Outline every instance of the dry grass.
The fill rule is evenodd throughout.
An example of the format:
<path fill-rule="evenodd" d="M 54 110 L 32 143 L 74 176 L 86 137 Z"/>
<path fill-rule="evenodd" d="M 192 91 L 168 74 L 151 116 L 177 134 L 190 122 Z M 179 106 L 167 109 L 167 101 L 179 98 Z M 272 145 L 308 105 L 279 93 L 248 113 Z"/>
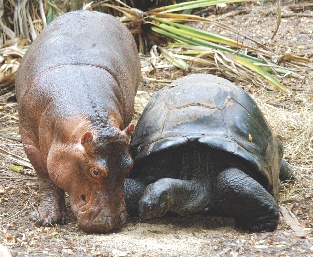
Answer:
<path fill-rule="evenodd" d="M 305 165 L 312 165 L 313 149 L 312 143 L 313 133 L 313 113 L 309 106 L 300 107 L 295 103 L 291 104 L 289 108 L 276 107 L 268 103 L 268 96 L 264 94 L 255 99 L 265 115 L 274 132 L 281 141 L 284 142 L 285 150 L 285 155 L 288 160 L 293 160 L 298 164 L 297 160 L 301 161 Z M 301 95 L 301 102 L 312 102 L 311 95 Z"/>

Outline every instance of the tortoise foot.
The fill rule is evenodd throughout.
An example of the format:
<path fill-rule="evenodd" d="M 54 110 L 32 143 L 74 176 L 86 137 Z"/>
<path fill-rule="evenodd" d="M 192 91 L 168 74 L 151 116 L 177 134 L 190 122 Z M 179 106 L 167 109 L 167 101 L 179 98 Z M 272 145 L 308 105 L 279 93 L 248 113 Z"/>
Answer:
<path fill-rule="evenodd" d="M 224 214 L 235 218 L 236 227 L 252 232 L 267 231 L 273 231 L 277 227 L 279 218 L 278 206 L 274 199 L 266 190 L 263 186 L 243 172 L 235 168 L 228 168 L 219 174 L 217 183 L 218 189 L 215 194 L 215 207 Z"/>
<path fill-rule="evenodd" d="M 247 230 L 251 232 L 258 232 L 262 231 L 271 232 L 275 230 L 278 224 L 279 218 L 279 213 L 277 209 L 277 208 L 265 204 L 264 203 L 262 207 L 267 207 L 268 212 L 268 216 L 262 217 L 258 217 L 235 219 L 236 228 L 237 227 L 238 227 L 244 230 Z"/>
<path fill-rule="evenodd" d="M 278 218 L 269 218 L 267 219 L 253 219 L 249 220 L 235 219 L 235 223 L 237 228 L 238 228 L 252 232 L 260 232 L 262 231 L 267 232 L 271 232 L 275 230 L 278 224 Z"/>

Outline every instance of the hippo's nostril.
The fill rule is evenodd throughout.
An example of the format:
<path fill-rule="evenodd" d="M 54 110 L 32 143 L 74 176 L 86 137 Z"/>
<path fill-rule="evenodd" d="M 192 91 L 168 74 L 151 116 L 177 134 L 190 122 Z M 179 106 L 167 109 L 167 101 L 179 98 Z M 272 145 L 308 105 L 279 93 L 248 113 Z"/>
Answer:
<path fill-rule="evenodd" d="M 81 195 L 81 199 L 86 202 L 86 196 L 85 195 Z"/>
<path fill-rule="evenodd" d="M 112 219 L 111 217 L 107 217 L 106 219 L 107 223 L 107 226 L 110 230 L 113 226 Z"/>

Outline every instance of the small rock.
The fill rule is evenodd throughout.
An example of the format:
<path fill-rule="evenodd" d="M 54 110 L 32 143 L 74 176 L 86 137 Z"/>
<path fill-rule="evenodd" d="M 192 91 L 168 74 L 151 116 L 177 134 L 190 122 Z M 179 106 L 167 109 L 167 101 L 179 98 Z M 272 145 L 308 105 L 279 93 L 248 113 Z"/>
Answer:
<path fill-rule="evenodd" d="M 124 257 L 128 255 L 127 253 L 116 249 L 113 249 L 112 252 L 113 256 L 116 257 Z"/>
<path fill-rule="evenodd" d="M 0 245 L 0 257 L 12 257 L 11 253 L 9 252 L 8 248 L 2 245 Z"/>

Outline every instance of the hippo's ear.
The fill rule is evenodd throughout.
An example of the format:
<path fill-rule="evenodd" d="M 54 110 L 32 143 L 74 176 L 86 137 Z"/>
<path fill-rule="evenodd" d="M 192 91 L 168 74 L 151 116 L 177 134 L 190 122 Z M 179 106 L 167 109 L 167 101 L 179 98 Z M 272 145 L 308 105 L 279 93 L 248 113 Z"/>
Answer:
<path fill-rule="evenodd" d="M 84 145 L 85 145 L 92 142 L 93 138 L 93 136 L 91 132 L 87 131 L 88 132 L 85 132 L 81 139 L 81 144 Z"/>
<path fill-rule="evenodd" d="M 131 136 L 133 133 L 135 129 L 135 125 L 132 123 L 130 123 L 124 130 L 125 133 L 129 136 Z"/>

